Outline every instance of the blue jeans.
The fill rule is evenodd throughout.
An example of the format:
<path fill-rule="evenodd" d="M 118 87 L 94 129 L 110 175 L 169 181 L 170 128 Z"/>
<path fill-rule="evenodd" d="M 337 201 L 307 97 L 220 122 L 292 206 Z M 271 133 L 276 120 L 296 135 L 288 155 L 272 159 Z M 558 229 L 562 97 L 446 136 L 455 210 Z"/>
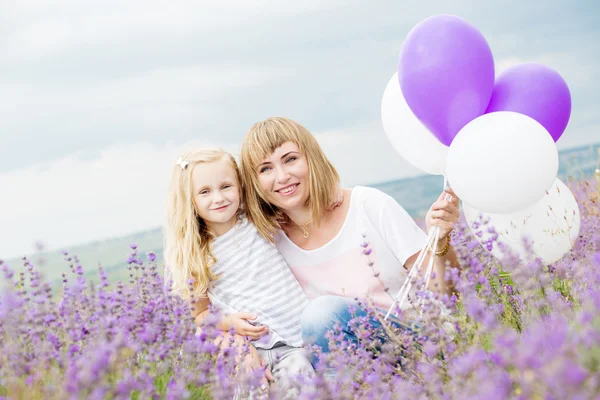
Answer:
<path fill-rule="evenodd" d="M 323 352 L 329 352 L 329 343 L 324 334 L 333 329 L 338 322 L 345 340 L 350 343 L 358 343 L 358 339 L 349 324 L 350 320 L 356 317 L 363 317 L 367 316 L 366 311 L 358 306 L 355 300 L 349 298 L 331 295 L 325 295 L 313 299 L 305 308 L 303 312 L 301 321 L 302 325 L 303 339 L 306 344 L 315 345 L 320 346 Z M 396 319 L 389 319 L 390 323 L 399 328 L 406 329 L 414 333 L 416 329 L 405 324 Z M 381 324 L 378 319 L 370 318 L 369 322 L 375 331 L 381 329 Z M 355 306 L 356 311 L 353 315 L 350 310 L 351 306 Z M 378 335 L 380 340 L 385 341 L 383 336 Z M 313 365 L 315 360 L 313 356 Z"/>

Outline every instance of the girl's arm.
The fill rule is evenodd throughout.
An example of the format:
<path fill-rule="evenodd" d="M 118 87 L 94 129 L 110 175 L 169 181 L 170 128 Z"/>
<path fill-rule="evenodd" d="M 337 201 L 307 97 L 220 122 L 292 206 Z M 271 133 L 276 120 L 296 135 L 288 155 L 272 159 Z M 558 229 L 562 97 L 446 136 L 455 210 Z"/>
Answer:
<path fill-rule="evenodd" d="M 246 316 L 255 317 L 247 313 L 237 313 L 223 316 L 216 324 L 217 329 L 224 331 L 228 331 L 233 324 L 237 335 L 234 335 L 233 346 L 240 347 L 248 343 L 249 353 L 244 360 L 238 360 L 247 370 L 251 370 L 259 368 L 265 368 L 265 374 L 265 379 L 273 383 L 274 379 L 270 369 L 265 367 L 266 363 L 260 356 L 254 347 L 248 341 L 244 336 L 251 337 L 257 335 L 254 333 L 245 335 L 239 332 L 235 325 L 239 325 L 243 323 L 256 330 L 267 327 L 254 327 L 241 317 Z M 204 320 L 209 312 L 208 308 L 210 303 L 208 297 L 191 302 L 191 312 L 197 326 L 201 328 Z M 216 340 L 219 342 L 216 344 L 222 348 L 229 346 L 229 341 L 223 340 L 222 337 Z M 259 339 L 264 333 L 258 336 Z"/>
<path fill-rule="evenodd" d="M 202 327 L 204 319 L 208 316 L 209 310 L 210 301 L 208 297 L 204 297 L 206 298 L 201 298 L 191 301 L 191 312 L 197 326 Z M 223 331 L 229 331 L 229 325 L 227 325 L 227 316 L 223 316 L 216 324 L 216 328 Z"/>
<path fill-rule="evenodd" d="M 268 333 L 269 329 L 265 326 L 255 326 L 248 322 L 248 320 L 252 320 L 256 318 L 256 315 L 248 313 L 239 312 L 230 314 L 223 315 L 217 323 L 216 328 L 222 331 L 229 331 L 232 327 L 238 335 L 245 336 L 255 340 L 258 339 Z M 202 327 L 204 320 L 208 314 L 210 301 L 208 297 L 204 297 L 191 302 L 191 312 L 197 326 Z"/>

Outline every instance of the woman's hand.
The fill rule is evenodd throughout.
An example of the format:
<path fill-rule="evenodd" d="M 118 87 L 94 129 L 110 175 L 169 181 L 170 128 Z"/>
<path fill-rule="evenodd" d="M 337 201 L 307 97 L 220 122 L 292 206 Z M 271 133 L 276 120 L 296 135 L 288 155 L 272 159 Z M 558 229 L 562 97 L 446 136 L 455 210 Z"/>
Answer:
<path fill-rule="evenodd" d="M 427 214 L 426 219 L 427 231 L 429 232 L 433 227 L 438 226 L 440 229 L 440 240 L 446 239 L 458 221 L 459 215 L 459 199 L 451 189 L 448 189 L 440 195 L 436 202 L 433 203 Z M 451 200 L 444 200 L 446 194 L 452 195 Z"/>
<path fill-rule="evenodd" d="M 227 316 L 228 324 L 233 327 L 235 331 L 238 335 L 245 336 L 253 340 L 256 340 L 267 334 L 269 332 L 269 328 L 265 326 L 255 326 L 251 324 L 248 320 L 252 320 L 256 318 L 256 315 L 249 313 L 238 312 L 240 313 L 234 313 Z"/>
<path fill-rule="evenodd" d="M 342 204 L 344 200 L 344 192 L 342 188 L 338 187 L 335 195 L 334 200 L 329 206 L 326 211 L 331 211 Z"/>

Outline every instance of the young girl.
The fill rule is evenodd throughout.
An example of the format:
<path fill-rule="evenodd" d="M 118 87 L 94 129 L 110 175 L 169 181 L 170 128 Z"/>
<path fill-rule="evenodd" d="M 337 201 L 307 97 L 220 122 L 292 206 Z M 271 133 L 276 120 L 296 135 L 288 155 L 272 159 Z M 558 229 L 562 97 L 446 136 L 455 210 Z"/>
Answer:
<path fill-rule="evenodd" d="M 194 302 L 192 312 L 199 327 L 207 314 L 210 302 L 224 315 L 216 327 L 227 332 L 232 327 L 238 335 L 251 338 L 262 359 L 261 365 L 267 364 L 267 376 L 279 381 L 300 373 L 312 373 L 312 367 L 303 345 L 300 318 L 308 300 L 299 284 L 274 245 L 260 235 L 253 224 L 249 223 L 242 211 L 242 190 L 239 170 L 233 156 L 219 149 L 205 149 L 185 154 L 177 161 L 172 173 L 168 197 L 168 211 L 165 235 L 165 259 L 168 278 L 172 283 L 171 292 Z M 251 363 L 256 368 L 256 351 L 251 347 Z"/>

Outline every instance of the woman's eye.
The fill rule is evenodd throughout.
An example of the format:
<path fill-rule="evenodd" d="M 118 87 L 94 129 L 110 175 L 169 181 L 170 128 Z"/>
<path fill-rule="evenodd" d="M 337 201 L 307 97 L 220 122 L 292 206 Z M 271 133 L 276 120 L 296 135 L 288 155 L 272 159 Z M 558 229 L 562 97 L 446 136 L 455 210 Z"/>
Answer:
<path fill-rule="evenodd" d="M 295 161 L 298 158 L 294 156 L 290 157 L 285 161 L 288 163 Z"/>
<path fill-rule="evenodd" d="M 262 167 L 259 172 L 262 173 L 263 173 L 269 170 L 271 168 L 266 166 L 264 167 Z"/>

